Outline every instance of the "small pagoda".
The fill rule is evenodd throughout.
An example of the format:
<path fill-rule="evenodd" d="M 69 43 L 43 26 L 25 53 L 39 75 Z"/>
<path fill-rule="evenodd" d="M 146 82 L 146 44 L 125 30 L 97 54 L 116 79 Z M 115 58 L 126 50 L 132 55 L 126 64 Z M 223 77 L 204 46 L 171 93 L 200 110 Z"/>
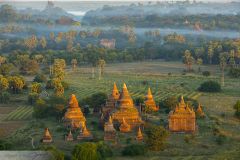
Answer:
<path fill-rule="evenodd" d="M 105 123 L 104 128 L 104 140 L 107 141 L 115 141 L 116 139 L 116 131 L 113 125 L 111 116 L 110 115 L 108 122 Z"/>
<path fill-rule="evenodd" d="M 138 141 L 143 141 L 143 135 L 140 127 L 139 127 L 137 132 L 136 139 Z"/>
<path fill-rule="evenodd" d="M 131 130 L 131 129 L 130 125 L 126 122 L 124 116 L 121 124 L 119 128 L 120 132 L 127 133 L 125 132 L 130 132 Z"/>
<path fill-rule="evenodd" d="M 77 140 L 88 139 L 93 139 L 93 137 L 91 133 L 90 133 L 86 127 L 86 124 L 80 131 L 79 135 L 77 136 Z"/>
<path fill-rule="evenodd" d="M 151 111 L 158 111 L 159 109 L 159 108 L 156 104 L 154 100 L 153 96 L 151 92 L 151 90 L 152 89 L 148 88 L 148 93 L 145 97 L 145 99 L 144 103 L 146 107 L 149 107 L 147 108 Z"/>
<path fill-rule="evenodd" d="M 169 120 L 169 130 L 173 132 L 189 132 L 191 133 L 196 131 L 196 118 L 195 113 L 192 107 L 191 109 L 187 104 L 185 104 L 183 96 L 181 96 L 181 100 L 179 104 L 178 104 L 174 110 L 169 113 L 168 122 Z"/>
<path fill-rule="evenodd" d="M 118 106 L 112 114 L 112 118 L 115 124 L 115 122 L 118 122 L 119 124 L 123 124 L 123 118 L 129 126 L 130 124 L 130 127 L 131 129 L 139 126 L 144 123 L 142 121 L 138 111 L 136 107 L 135 107 L 132 99 L 129 94 L 126 84 L 124 83 L 121 94 L 120 95 L 118 103 L 120 104 Z"/>
<path fill-rule="evenodd" d="M 71 130 L 70 130 L 68 134 L 69 135 L 67 135 L 65 140 L 68 141 L 73 141 L 74 140 L 73 137 Z"/>
<path fill-rule="evenodd" d="M 202 107 L 200 104 L 200 102 L 196 111 L 196 113 L 197 117 L 202 118 L 206 117 L 205 116 L 205 113 L 203 112 Z"/>
<path fill-rule="evenodd" d="M 45 128 L 44 134 L 42 140 L 43 143 L 51 143 L 52 141 L 52 137 L 50 133 L 48 128 Z"/>
<path fill-rule="evenodd" d="M 75 95 L 73 94 L 72 94 L 69 100 L 68 108 L 64 116 L 64 121 L 65 125 L 70 127 L 72 129 L 83 128 L 85 126 L 86 120 L 79 106 L 78 101 Z"/>
<path fill-rule="evenodd" d="M 113 87 L 112 92 L 108 97 L 106 101 L 106 103 L 104 107 L 102 108 L 102 112 L 104 115 L 105 116 L 114 110 L 116 106 L 116 102 L 118 101 L 120 95 L 116 84 L 115 81 Z"/>

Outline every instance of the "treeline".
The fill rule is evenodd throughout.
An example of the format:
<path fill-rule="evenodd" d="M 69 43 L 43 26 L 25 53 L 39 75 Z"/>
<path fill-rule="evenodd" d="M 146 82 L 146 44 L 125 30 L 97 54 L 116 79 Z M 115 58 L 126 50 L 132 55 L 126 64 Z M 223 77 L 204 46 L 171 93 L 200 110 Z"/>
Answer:
<path fill-rule="evenodd" d="M 209 30 L 215 30 L 219 29 L 230 30 L 240 30 L 240 15 L 213 15 L 209 14 L 193 15 L 160 15 L 154 14 L 142 16 L 143 15 L 125 16 L 121 16 L 116 15 L 112 16 L 111 15 L 105 16 L 93 16 L 89 12 L 83 19 L 83 23 L 96 26 L 101 25 L 103 26 L 112 25 L 118 26 L 130 24 L 134 25 L 135 27 L 156 28 L 154 27 L 169 28 L 186 28 L 200 30 L 198 29 Z"/>

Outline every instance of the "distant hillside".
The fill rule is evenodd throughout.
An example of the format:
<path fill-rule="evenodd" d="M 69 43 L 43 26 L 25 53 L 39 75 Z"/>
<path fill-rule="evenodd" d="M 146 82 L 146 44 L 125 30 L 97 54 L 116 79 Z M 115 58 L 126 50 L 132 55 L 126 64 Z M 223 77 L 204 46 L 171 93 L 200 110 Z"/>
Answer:
<path fill-rule="evenodd" d="M 127 6 L 104 6 L 103 8 L 92 11 L 87 12 L 83 19 L 83 23 L 91 25 L 126 25 L 124 24 L 133 25 L 136 27 L 152 27 L 187 28 L 212 30 L 215 29 L 229 29 L 240 30 L 240 13 L 239 9 L 240 7 L 240 3 L 234 2 L 236 3 L 219 4 L 221 3 L 194 3 L 180 2 L 173 4 L 168 3 L 164 2 L 165 3 L 146 4 L 144 5 L 140 3 L 138 5 L 134 4 Z"/>
<path fill-rule="evenodd" d="M 74 20 L 74 16 L 68 13 L 62 9 L 58 7 L 55 7 L 53 3 L 48 3 L 45 8 L 44 10 L 39 10 L 28 8 L 24 10 L 20 10 L 20 11 L 17 10 L 11 6 L 6 4 L 7 5 L 2 5 L 0 8 L 0 23 L 13 23 L 11 22 L 18 23 L 25 23 L 44 24 L 48 25 L 55 24 L 66 25 L 70 25 L 77 24 L 77 21 Z"/>

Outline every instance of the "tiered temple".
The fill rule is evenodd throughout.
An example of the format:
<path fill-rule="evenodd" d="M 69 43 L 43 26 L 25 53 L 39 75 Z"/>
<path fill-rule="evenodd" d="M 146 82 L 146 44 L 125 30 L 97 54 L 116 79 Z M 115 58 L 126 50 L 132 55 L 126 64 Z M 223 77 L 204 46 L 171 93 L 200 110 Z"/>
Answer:
<path fill-rule="evenodd" d="M 148 88 L 148 93 L 145 98 L 145 101 L 144 101 L 146 108 L 147 106 L 149 110 L 152 111 L 158 111 L 159 109 L 158 105 L 157 107 L 155 102 L 155 100 L 154 102 L 153 96 L 151 92 L 151 90 L 152 89 Z"/>
<path fill-rule="evenodd" d="M 205 113 L 204 113 L 200 104 L 199 104 L 197 109 L 196 112 L 197 117 L 200 117 L 201 118 L 205 117 Z"/>
<path fill-rule="evenodd" d="M 105 123 L 104 128 L 104 140 L 107 141 L 115 141 L 116 139 L 116 131 L 113 125 L 111 116 L 110 115 L 108 122 Z"/>
<path fill-rule="evenodd" d="M 80 130 L 79 136 L 78 134 L 77 138 L 78 140 L 87 139 L 92 139 L 93 137 L 91 133 L 87 130 L 86 125 Z"/>
<path fill-rule="evenodd" d="M 71 127 L 72 129 L 83 128 L 85 126 L 86 120 L 78 104 L 78 102 L 76 96 L 73 94 L 72 94 L 69 101 L 69 105 L 67 110 L 64 116 L 64 119 L 65 125 Z"/>
<path fill-rule="evenodd" d="M 116 83 L 114 82 L 112 93 L 108 96 L 108 98 L 106 102 L 106 105 L 103 107 L 102 112 L 104 116 L 105 116 L 114 110 L 116 106 L 116 102 L 118 101 L 120 95 L 117 87 Z"/>
<path fill-rule="evenodd" d="M 133 101 L 128 92 L 126 84 L 124 83 L 121 94 L 120 95 L 119 101 L 119 105 L 117 109 L 113 112 L 112 117 L 114 122 L 118 122 L 120 125 L 123 121 L 124 118 L 126 122 L 128 124 L 129 124 L 131 129 L 140 126 L 143 122 L 141 119 L 141 118 L 137 109 L 134 105 Z"/>
<path fill-rule="evenodd" d="M 138 131 L 136 136 L 136 140 L 139 141 L 143 141 L 143 135 L 141 131 L 141 128 L 139 126 Z"/>
<path fill-rule="evenodd" d="M 66 141 L 73 141 L 73 136 L 71 131 L 71 129 L 66 137 Z"/>
<path fill-rule="evenodd" d="M 123 118 L 122 122 L 119 128 L 120 130 L 120 132 L 130 132 L 131 131 L 131 127 L 130 126 L 125 120 L 125 118 Z"/>
<path fill-rule="evenodd" d="M 184 101 L 183 97 L 182 95 L 180 103 L 178 104 L 174 110 L 169 113 L 168 122 L 169 120 L 169 130 L 173 132 L 195 132 L 196 130 L 196 119 L 194 110 L 187 105 L 186 105 Z"/>
<path fill-rule="evenodd" d="M 51 143 L 52 141 L 52 137 L 50 133 L 48 128 L 45 128 L 44 134 L 42 140 L 43 143 Z"/>

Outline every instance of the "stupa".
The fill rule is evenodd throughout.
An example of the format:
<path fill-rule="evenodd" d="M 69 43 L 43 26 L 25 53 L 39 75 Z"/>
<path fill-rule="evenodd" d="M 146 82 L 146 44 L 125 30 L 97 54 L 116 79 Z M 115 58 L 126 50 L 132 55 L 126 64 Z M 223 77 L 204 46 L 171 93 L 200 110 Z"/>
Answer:
<path fill-rule="evenodd" d="M 124 116 L 121 124 L 119 128 L 120 132 L 130 132 L 131 130 L 131 129 L 130 125 L 126 122 Z"/>
<path fill-rule="evenodd" d="M 143 135 L 141 131 L 141 128 L 139 126 L 138 131 L 136 136 L 136 140 L 139 141 L 143 141 Z"/>
<path fill-rule="evenodd" d="M 86 125 L 80 130 L 79 136 L 78 134 L 77 138 L 78 140 L 87 139 L 92 139 L 93 137 L 91 133 L 87 130 Z"/>
<path fill-rule="evenodd" d="M 108 97 L 106 101 L 106 103 L 104 107 L 102 108 L 102 112 L 104 115 L 104 117 L 107 113 L 108 114 L 114 110 L 116 106 L 116 102 L 118 101 L 120 95 L 116 84 L 115 81 L 113 87 L 112 92 Z"/>
<path fill-rule="evenodd" d="M 70 98 L 68 108 L 64 116 L 64 122 L 66 126 L 69 126 L 73 129 L 82 128 L 85 126 L 86 120 L 78 104 L 78 102 L 76 97 L 73 93 Z"/>
<path fill-rule="evenodd" d="M 158 105 L 157 107 L 155 102 L 153 96 L 151 92 L 151 90 L 152 89 L 148 88 L 148 93 L 145 97 L 145 101 L 144 101 L 146 108 L 147 106 L 149 110 L 152 111 L 158 111 L 159 109 Z"/>
<path fill-rule="evenodd" d="M 197 109 L 196 112 L 197 117 L 200 117 L 201 118 L 205 117 L 205 113 L 204 113 L 200 104 L 199 104 Z"/>
<path fill-rule="evenodd" d="M 142 121 L 138 111 L 136 107 L 134 105 L 133 101 L 128 92 L 126 84 L 124 83 L 121 94 L 120 95 L 118 103 L 120 104 L 118 106 L 112 114 L 112 118 L 114 122 L 118 122 L 120 125 L 123 121 L 124 118 L 128 125 L 129 124 L 131 129 L 139 126 L 144 123 Z"/>
<path fill-rule="evenodd" d="M 71 131 L 71 129 L 66 137 L 66 141 L 73 141 L 73 136 Z"/>
<path fill-rule="evenodd" d="M 52 141 L 52 137 L 50 133 L 48 128 L 45 128 L 44 134 L 42 140 L 43 143 L 51 143 Z"/>
<path fill-rule="evenodd" d="M 183 96 L 181 96 L 181 100 L 179 104 L 178 104 L 174 110 L 169 113 L 168 122 L 169 120 L 169 130 L 173 132 L 195 132 L 196 130 L 196 119 L 194 110 L 187 105 L 185 104 Z"/>
<path fill-rule="evenodd" d="M 110 115 L 108 122 L 105 123 L 104 128 L 104 140 L 107 141 L 115 141 L 116 137 L 116 131 L 113 125 L 111 116 Z"/>

